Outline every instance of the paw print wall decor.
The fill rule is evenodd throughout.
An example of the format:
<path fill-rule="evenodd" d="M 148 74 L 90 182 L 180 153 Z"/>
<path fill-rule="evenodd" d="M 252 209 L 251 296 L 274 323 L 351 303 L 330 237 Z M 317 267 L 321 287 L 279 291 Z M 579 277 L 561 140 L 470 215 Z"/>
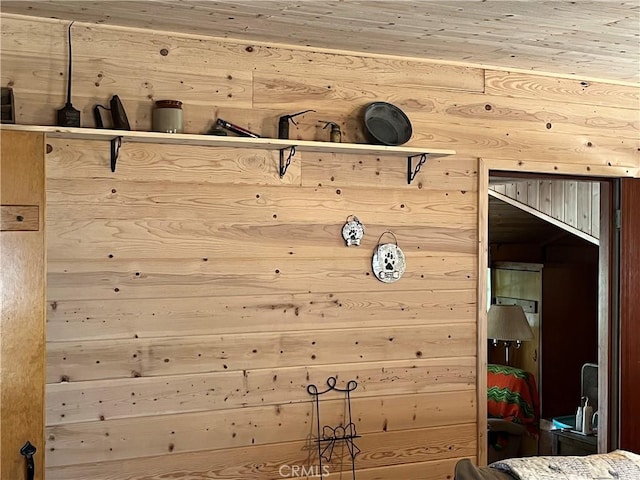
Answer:
<path fill-rule="evenodd" d="M 404 254 L 397 244 L 397 240 L 395 236 L 392 232 L 388 231 L 381 235 L 374 250 L 372 261 L 372 268 L 377 279 L 385 283 L 391 283 L 400 279 L 405 272 L 406 264 Z M 389 243 L 381 244 L 380 241 L 385 234 L 393 235 L 394 243 Z"/>
<path fill-rule="evenodd" d="M 347 246 L 359 246 L 362 238 L 364 234 L 364 226 L 355 215 L 351 215 L 347 217 L 347 221 L 343 227 L 342 231 L 342 235 L 345 241 Z"/>

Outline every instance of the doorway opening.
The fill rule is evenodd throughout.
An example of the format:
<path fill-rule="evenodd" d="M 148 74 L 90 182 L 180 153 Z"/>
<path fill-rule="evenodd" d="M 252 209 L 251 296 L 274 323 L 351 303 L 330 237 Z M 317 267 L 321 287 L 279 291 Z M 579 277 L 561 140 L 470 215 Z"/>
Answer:
<path fill-rule="evenodd" d="M 479 353 L 486 361 L 479 372 L 496 363 L 504 363 L 504 350 L 494 346 L 486 336 L 486 312 L 491 304 L 520 304 L 533 331 L 533 339 L 522 343 L 522 347 L 511 351 L 511 366 L 530 372 L 537 387 L 540 433 L 538 438 L 525 435 L 517 455 L 574 455 L 609 451 L 608 413 L 611 399 L 609 390 L 610 318 L 610 230 L 612 181 L 606 179 L 518 173 L 488 170 L 480 183 L 481 226 L 481 263 L 487 274 L 479 289 L 480 328 L 479 333 Z M 594 435 L 581 435 L 570 430 L 580 430 L 581 426 L 562 424 L 574 417 L 585 391 L 583 371 L 585 366 L 594 385 L 589 386 L 590 403 L 597 412 L 598 429 Z"/>

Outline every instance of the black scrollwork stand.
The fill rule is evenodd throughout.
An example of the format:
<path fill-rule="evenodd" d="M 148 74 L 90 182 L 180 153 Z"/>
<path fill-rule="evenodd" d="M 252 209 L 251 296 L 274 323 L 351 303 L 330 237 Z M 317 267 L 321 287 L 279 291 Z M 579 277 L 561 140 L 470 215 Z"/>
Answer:
<path fill-rule="evenodd" d="M 355 471 L 355 457 L 361 450 L 354 444 L 354 439 L 361 437 L 357 435 L 355 425 L 352 421 L 350 392 L 354 391 L 357 387 L 357 382 L 353 380 L 348 381 L 344 389 L 336 387 L 337 377 L 329 377 L 326 381 L 328 388 L 320 392 L 315 384 L 311 384 L 307 386 L 307 392 L 312 395 L 315 406 L 315 412 L 317 424 L 317 433 L 318 455 L 320 479 L 322 480 L 324 472 L 322 464 L 323 459 L 330 464 L 336 442 L 341 441 L 345 442 L 351 458 L 352 474 L 352 479 L 355 480 L 356 476 Z M 319 396 L 325 394 L 331 391 L 344 393 L 348 409 L 348 421 L 345 426 L 340 425 L 336 427 L 326 425 L 321 429 L 319 402 Z"/>

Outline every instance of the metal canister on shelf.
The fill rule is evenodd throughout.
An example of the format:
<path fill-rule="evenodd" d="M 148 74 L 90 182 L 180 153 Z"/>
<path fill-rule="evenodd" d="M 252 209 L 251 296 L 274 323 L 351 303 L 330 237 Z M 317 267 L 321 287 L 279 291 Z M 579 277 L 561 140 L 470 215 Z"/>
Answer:
<path fill-rule="evenodd" d="M 322 120 L 318 123 L 325 123 L 324 130 L 329 126 L 331 127 L 330 132 L 330 142 L 341 143 L 341 130 L 339 125 L 332 121 L 328 121 Z"/>
<path fill-rule="evenodd" d="M 331 142 L 340 143 L 341 141 L 341 130 L 339 125 L 334 123 L 331 125 L 330 136 L 330 140 Z"/>
<path fill-rule="evenodd" d="M 152 122 L 152 126 L 154 131 L 166 133 L 183 133 L 183 119 L 182 102 L 175 100 L 160 100 L 155 102 L 155 107 L 153 111 Z"/>

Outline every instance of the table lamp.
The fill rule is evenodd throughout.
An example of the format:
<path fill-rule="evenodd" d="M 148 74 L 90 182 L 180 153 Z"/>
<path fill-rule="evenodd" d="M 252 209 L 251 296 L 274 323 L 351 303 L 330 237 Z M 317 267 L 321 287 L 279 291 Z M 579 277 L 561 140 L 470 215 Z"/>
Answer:
<path fill-rule="evenodd" d="M 505 347 L 506 365 L 509 366 L 509 349 L 515 343 L 516 348 L 520 347 L 522 341 L 533 340 L 533 332 L 529 324 L 523 309 L 520 305 L 500 305 L 492 304 L 487 315 L 487 337 L 493 340 L 493 345 L 497 346 L 499 342 L 503 342 Z"/>

